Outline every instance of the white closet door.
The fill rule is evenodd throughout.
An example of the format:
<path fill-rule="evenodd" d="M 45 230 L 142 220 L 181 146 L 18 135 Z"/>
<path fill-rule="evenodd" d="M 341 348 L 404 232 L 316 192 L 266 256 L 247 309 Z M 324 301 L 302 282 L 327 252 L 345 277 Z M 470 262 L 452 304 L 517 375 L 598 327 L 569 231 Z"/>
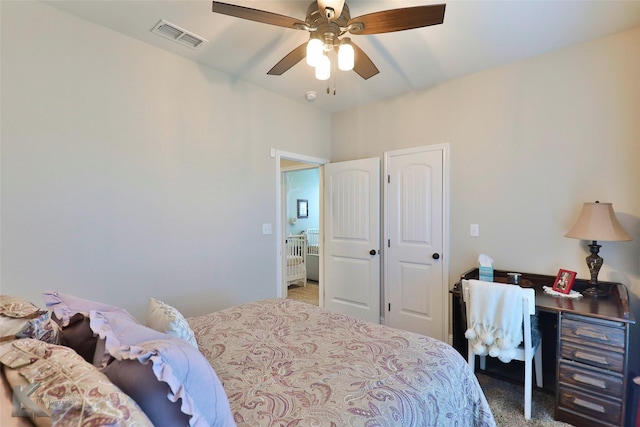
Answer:
<path fill-rule="evenodd" d="M 380 159 L 373 158 L 328 164 L 324 166 L 324 235 L 325 239 L 324 278 L 325 308 L 337 312 L 350 315 L 379 324 L 380 317 Z"/>

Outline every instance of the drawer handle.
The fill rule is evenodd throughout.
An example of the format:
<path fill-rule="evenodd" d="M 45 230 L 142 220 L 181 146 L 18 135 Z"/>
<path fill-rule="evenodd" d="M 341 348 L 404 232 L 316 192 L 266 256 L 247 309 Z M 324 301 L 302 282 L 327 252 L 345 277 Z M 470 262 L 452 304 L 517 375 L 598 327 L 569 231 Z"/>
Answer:
<path fill-rule="evenodd" d="M 574 331 L 575 335 L 589 338 L 596 339 L 603 341 L 609 341 L 609 339 L 607 335 L 593 331 L 589 329 L 578 328 Z"/>
<path fill-rule="evenodd" d="M 574 351 L 574 356 L 581 359 L 586 360 L 603 365 L 609 365 L 608 360 L 604 357 L 594 355 L 589 353 L 585 353 L 580 351 Z"/>
<path fill-rule="evenodd" d="M 572 378 L 574 381 L 589 385 L 603 389 L 607 388 L 606 384 L 603 380 L 599 380 L 585 375 L 578 374 L 574 374 L 573 373 Z"/>
<path fill-rule="evenodd" d="M 585 408 L 593 410 L 604 414 L 605 413 L 605 409 L 603 406 L 595 404 L 591 402 L 583 400 L 578 398 L 574 398 L 574 404 L 581 406 Z"/>

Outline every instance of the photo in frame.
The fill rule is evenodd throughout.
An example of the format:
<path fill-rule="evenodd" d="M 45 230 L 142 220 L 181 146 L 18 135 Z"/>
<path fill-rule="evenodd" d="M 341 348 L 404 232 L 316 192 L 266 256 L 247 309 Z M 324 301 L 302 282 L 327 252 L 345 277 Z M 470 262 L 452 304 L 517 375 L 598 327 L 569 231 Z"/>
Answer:
<path fill-rule="evenodd" d="M 577 272 L 561 269 L 560 269 L 557 276 L 552 288 L 554 291 L 566 294 L 569 294 L 574 283 Z"/>
<path fill-rule="evenodd" d="M 308 200 L 302 199 L 297 199 L 297 218 L 308 218 Z"/>

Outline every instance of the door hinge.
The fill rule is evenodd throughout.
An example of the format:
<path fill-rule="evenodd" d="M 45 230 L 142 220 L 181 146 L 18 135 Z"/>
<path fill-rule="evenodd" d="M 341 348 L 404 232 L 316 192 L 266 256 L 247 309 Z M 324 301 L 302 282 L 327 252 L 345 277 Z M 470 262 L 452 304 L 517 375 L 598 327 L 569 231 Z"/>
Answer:
<path fill-rule="evenodd" d="M 388 303 L 388 310 L 390 313 L 391 309 L 391 305 L 392 304 Z"/>
<path fill-rule="evenodd" d="M 390 175 L 388 175 L 388 183 L 390 183 Z"/>
<path fill-rule="evenodd" d="M 390 239 L 388 239 L 388 248 L 390 248 Z"/>

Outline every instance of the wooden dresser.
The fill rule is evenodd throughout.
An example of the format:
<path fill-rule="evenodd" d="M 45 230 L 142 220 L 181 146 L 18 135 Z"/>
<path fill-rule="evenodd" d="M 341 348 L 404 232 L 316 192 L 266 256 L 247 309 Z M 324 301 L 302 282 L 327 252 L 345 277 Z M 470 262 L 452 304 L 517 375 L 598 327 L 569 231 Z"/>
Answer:
<path fill-rule="evenodd" d="M 628 410 L 627 403 L 631 381 L 628 377 L 628 350 L 630 330 L 635 321 L 629 309 L 627 289 L 621 283 L 603 282 L 599 284 L 609 290 L 609 296 L 602 298 L 585 297 L 578 299 L 561 298 L 545 294 L 542 287 L 553 285 L 556 276 L 551 276 L 523 273 L 522 286 L 536 288 L 536 305 L 539 315 L 539 326 L 543 334 L 543 353 L 544 389 L 556 395 L 555 419 L 581 427 L 600 426 L 624 426 Z M 464 304 L 460 304 L 460 284 L 456 283 L 451 292 L 453 299 L 453 337 L 454 345 L 466 359 Z M 580 292 L 588 287 L 588 280 L 576 279 L 574 289 Z M 494 281 L 506 282 L 506 271 L 494 271 Z M 462 275 L 461 279 L 478 278 L 478 269 L 473 269 Z M 504 368 L 498 367 L 498 371 L 504 372 Z"/>

